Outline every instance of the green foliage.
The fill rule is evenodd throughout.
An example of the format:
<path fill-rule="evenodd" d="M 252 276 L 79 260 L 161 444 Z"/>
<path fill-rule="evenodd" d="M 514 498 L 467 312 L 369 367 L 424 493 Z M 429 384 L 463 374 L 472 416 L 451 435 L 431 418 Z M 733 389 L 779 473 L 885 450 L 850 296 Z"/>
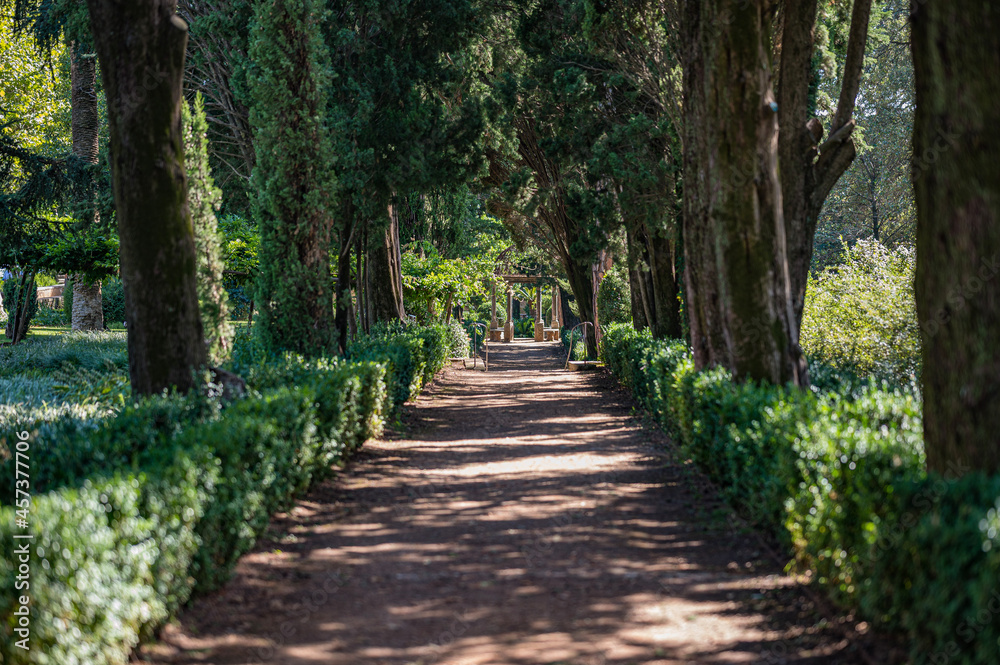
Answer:
<path fill-rule="evenodd" d="M 889 380 L 895 383 L 911 383 L 919 373 L 920 343 L 913 286 L 915 254 L 911 248 L 903 246 L 891 251 L 876 241 L 860 241 L 853 247 L 845 247 L 843 263 L 810 280 L 807 288 L 801 333 L 801 346 L 810 358 L 859 375 Z"/>
<path fill-rule="evenodd" d="M 451 356 L 453 337 L 448 328 L 442 325 L 415 328 L 394 324 L 379 324 L 367 335 L 355 340 L 348 348 L 348 358 L 357 361 L 370 361 L 385 364 L 389 401 L 389 412 L 396 414 L 403 403 L 415 397 L 426 383 L 430 381 L 437 372 L 444 368 Z"/>
<path fill-rule="evenodd" d="M 69 235 L 56 237 L 44 245 L 45 258 L 42 263 L 55 269 L 83 275 L 88 282 L 105 279 L 118 273 L 119 263 L 119 240 L 110 230 L 99 225 L 89 225 L 81 230 Z"/>
<path fill-rule="evenodd" d="M 626 265 L 622 262 L 618 262 L 605 275 L 599 286 L 597 297 L 597 302 L 599 321 L 603 327 L 615 323 L 632 323 L 631 304 L 631 296 Z"/>
<path fill-rule="evenodd" d="M 320 30 L 326 14 L 318 0 L 292 0 L 276 3 L 258 3 L 250 50 L 254 69 L 249 79 L 252 94 L 251 121 L 255 136 L 257 160 L 251 183 L 255 193 L 254 214 L 260 228 L 260 271 L 257 281 L 257 299 L 261 312 L 256 330 L 265 346 L 274 350 L 288 350 L 308 354 L 320 354 L 333 347 L 333 283 L 329 260 L 331 220 L 336 198 L 333 148 L 324 117 L 332 74 Z"/>
<path fill-rule="evenodd" d="M 102 306 L 106 325 L 114 324 L 121 325 L 126 319 L 126 315 L 124 289 L 122 281 L 118 277 L 113 277 L 104 281 L 102 285 Z"/>
<path fill-rule="evenodd" d="M 402 271 L 405 303 L 408 311 L 414 313 L 418 321 L 428 323 L 443 321 L 447 314 L 444 310 L 449 298 L 452 306 L 470 306 L 474 297 L 484 297 L 487 293 L 486 286 L 493 278 L 493 266 L 495 254 L 474 255 L 466 258 L 446 259 L 440 256 L 434 246 L 429 246 L 423 256 L 409 250 L 402 255 Z"/>
<path fill-rule="evenodd" d="M 70 321 L 65 315 L 65 311 L 61 308 L 55 308 L 47 306 L 40 306 L 33 320 L 33 324 L 41 326 L 64 326 L 69 325 Z"/>
<path fill-rule="evenodd" d="M 16 22 L 8 11 L 0 12 L 0 105 L 4 112 L 3 133 L 16 139 L 21 146 L 30 151 L 51 156 L 60 154 L 68 150 L 70 145 L 70 92 L 68 70 L 68 53 L 62 43 L 57 44 L 49 54 L 40 53 L 31 35 L 16 30 Z"/>
<path fill-rule="evenodd" d="M 444 344 L 450 357 L 459 357 L 463 358 L 470 357 L 470 351 L 471 339 L 464 326 L 458 321 L 454 319 L 445 326 L 446 339 Z"/>
<path fill-rule="evenodd" d="M 844 605 L 859 608 L 863 616 L 887 630 L 904 632 L 916 663 L 949 662 L 982 665 L 994 662 L 1000 629 L 995 612 L 1000 596 L 994 596 L 1000 545 L 1000 479 L 966 476 L 957 481 L 925 476 L 919 396 L 911 392 L 863 384 L 848 392 L 807 391 L 749 383 L 735 384 L 725 370 L 695 371 L 688 347 L 680 341 L 658 341 L 625 325 L 611 325 L 605 332 L 601 353 L 607 365 L 674 437 L 684 454 L 699 464 L 733 506 L 753 523 L 770 529 L 793 550 L 798 567 L 806 569 Z M 852 385 L 850 378 L 838 382 L 828 379 L 829 385 Z"/>
<path fill-rule="evenodd" d="M 229 351 L 232 332 L 228 320 L 228 296 L 223 281 L 223 260 L 221 254 L 221 241 L 216 215 L 221 203 L 221 191 L 215 187 L 209 164 L 207 131 L 208 127 L 202 96 L 199 92 L 195 98 L 193 110 L 185 99 L 182 109 L 182 119 L 185 148 L 185 165 L 188 187 L 188 201 L 194 227 L 197 256 L 198 298 L 209 362 L 214 365 L 220 364 Z"/>
<path fill-rule="evenodd" d="M 228 579 L 239 556 L 250 549 L 263 532 L 273 511 L 289 507 L 296 496 L 342 463 L 370 437 L 380 434 L 391 393 L 399 393 L 386 369 L 410 388 L 428 381 L 447 361 L 449 331 L 440 326 L 426 329 L 382 329 L 359 344 L 357 354 L 394 360 L 394 364 L 284 354 L 276 357 L 260 347 L 242 347 L 253 340 L 239 340 L 231 367 L 245 374 L 250 395 L 224 405 L 214 393 L 154 396 L 94 418 L 82 413 L 22 413 L 0 424 L 0 649 L 2 661 L 15 665 L 48 659 L 52 662 L 125 665 L 135 644 L 150 637 L 195 592 L 216 588 Z M 22 430 L 31 436 L 33 506 L 31 523 L 36 545 L 31 582 L 32 650 L 26 653 L 15 646 L 13 611 L 21 592 L 14 588 L 14 556 L 13 457 L 9 454 Z M 123 343 L 99 345 L 91 340 L 101 334 L 72 336 L 69 343 L 0 349 L 0 396 L 4 396 L 6 374 L 15 379 L 35 374 L 37 387 L 51 366 L 97 367 L 126 360 Z M 30 381 L 16 389 L 22 397 L 32 388 Z"/>
<path fill-rule="evenodd" d="M 219 228 L 223 235 L 222 252 L 225 264 L 225 271 L 232 271 L 224 276 L 224 284 L 228 293 L 227 297 L 231 316 L 237 319 L 247 319 L 252 302 L 254 278 L 258 275 L 260 239 L 259 227 L 252 221 L 236 215 L 225 215 L 218 219 Z"/>
<path fill-rule="evenodd" d="M 865 101 L 855 109 L 854 116 L 858 126 L 854 134 L 860 153 L 831 191 L 823 208 L 816 233 L 812 266 L 815 271 L 838 263 L 845 242 L 853 244 L 860 239 L 872 239 L 893 248 L 902 243 L 913 243 L 916 219 L 912 183 L 914 177 L 920 177 L 929 165 L 921 158 L 913 159 L 911 154 L 914 102 L 913 70 L 909 45 L 909 27 L 910 3 L 905 0 L 889 0 L 873 4 L 860 96 Z M 842 71 L 847 36 L 840 33 L 849 23 L 846 17 L 837 17 L 834 32 L 835 63 L 824 64 L 823 69 L 829 72 Z M 839 81 L 829 80 L 823 84 L 824 110 L 830 114 L 839 91 Z M 823 23 L 830 23 L 829 18 L 824 16 Z M 831 11 L 825 7 L 820 15 Z"/>

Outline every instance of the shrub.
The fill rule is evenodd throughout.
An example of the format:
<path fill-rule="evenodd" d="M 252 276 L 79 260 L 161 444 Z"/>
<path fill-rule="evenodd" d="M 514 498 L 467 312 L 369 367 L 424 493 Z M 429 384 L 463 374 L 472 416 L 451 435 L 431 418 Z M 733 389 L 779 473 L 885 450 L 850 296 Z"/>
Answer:
<path fill-rule="evenodd" d="M 1000 593 L 996 586 L 1000 565 L 1000 478 L 966 476 L 956 482 L 925 476 L 919 395 L 908 389 L 890 389 L 885 383 L 863 382 L 825 367 L 822 381 L 833 389 L 808 391 L 749 383 L 735 384 L 725 370 L 695 371 L 686 345 L 676 341 L 657 341 L 622 324 L 606 329 L 601 354 L 610 369 L 674 436 L 684 454 L 695 460 L 737 510 L 754 523 L 773 530 L 792 550 L 797 566 L 807 570 L 843 604 L 860 609 L 865 617 L 891 631 L 902 631 L 912 645 L 915 663 L 994 664 L 1000 639 Z"/>
<path fill-rule="evenodd" d="M 45 326 L 64 326 L 69 324 L 69 320 L 65 318 L 65 313 L 63 309 L 46 306 L 40 306 L 32 322 L 34 325 Z"/>
<path fill-rule="evenodd" d="M 460 357 L 464 358 L 469 357 L 471 340 L 462 323 L 454 319 L 445 326 L 445 330 L 446 338 L 445 343 L 450 357 Z"/>
<path fill-rule="evenodd" d="M 625 263 L 616 263 L 605 275 L 598 288 L 597 301 L 598 316 L 602 327 L 615 323 L 632 323 L 631 302 L 631 295 L 627 269 Z"/>
<path fill-rule="evenodd" d="M 843 264 L 825 270 L 817 277 L 810 279 L 806 293 L 800 343 L 810 358 L 865 376 L 887 379 L 897 383 L 908 383 L 919 373 L 920 345 L 913 287 L 915 259 L 914 249 L 904 246 L 889 250 L 876 241 L 861 240 L 853 247 L 845 247 Z"/>
<path fill-rule="evenodd" d="M 102 306 L 106 326 L 119 325 L 126 321 L 125 298 L 123 284 L 119 278 L 112 277 L 105 280 L 102 284 Z"/>
<path fill-rule="evenodd" d="M 0 430 L 0 488 L 5 504 L 0 510 L 0 663 L 54 662 L 105 665 L 127 663 L 132 647 L 147 637 L 186 601 L 192 592 L 213 589 L 227 580 L 239 556 L 253 546 L 274 511 L 290 506 L 295 496 L 343 461 L 369 437 L 380 433 L 388 397 L 386 364 L 326 358 L 306 359 L 296 355 L 267 356 L 251 348 L 239 357 L 256 361 L 253 371 L 246 372 L 250 395 L 225 406 L 210 394 L 166 395 L 148 398 L 100 418 L 23 409 Z M 6 498 L 12 496 L 14 431 L 30 431 L 34 502 L 30 522 L 37 546 L 31 575 L 32 651 L 17 648 L 14 611 L 20 591 L 14 587 L 14 513 Z M 447 361 L 446 331 L 441 328 L 382 330 L 383 350 L 370 338 L 361 346 L 366 355 L 388 357 L 400 363 L 393 369 L 407 387 L 427 381 Z M 79 367 L 95 359 L 87 353 L 67 353 L 66 345 L 41 345 L 41 353 L 23 352 L 10 356 L 27 375 L 39 371 L 58 357 Z M 21 375 L 5 379 L 8 393 L 44 393 L 48 385 L 17 382 Z"/>
<path fill-rule="evenodd" d="M 416 396 L 427 382 L 448 363 L 451 351 L 448 347 L 449 334 L 443 325 L 407 328 L 399 324 L 383 325 L 374 327 L 369 335 L 360 337 L 349 346 L 348 357 L 353 360 L 377 362 L 387 364 L 385 381 L 389 398 L 389 410 L 395 414 L 402 404 Z"/>

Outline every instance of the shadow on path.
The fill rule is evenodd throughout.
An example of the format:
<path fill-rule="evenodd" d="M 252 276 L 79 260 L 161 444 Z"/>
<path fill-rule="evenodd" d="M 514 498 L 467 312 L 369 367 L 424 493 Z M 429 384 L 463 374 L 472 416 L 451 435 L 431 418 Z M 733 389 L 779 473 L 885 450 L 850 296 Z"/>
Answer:
<path fill-rule="evenodd" d="M 672 460 L 660 433 L 642 429 L 630 414 L 630 405 L 605 374 L 562 371 L 561 344 L 492 344 L 490 372 L 447 370 L 407 412 L 402 436 L 368 444 L 364 453 L 339 477 L 316 488 L 292 512 L 275 518 L 267 541 L 240 562 L 236 578 L 220 592 L 198 600 L 141 656 L 151 663 L 192 663 L 524 665 L 604 665 L 690 663 L 860 663 L 855 647 L 818 618 L 803 589 L 760 552 L 757 537 L 740 529 L 727 508 L 683 465 Z"/>

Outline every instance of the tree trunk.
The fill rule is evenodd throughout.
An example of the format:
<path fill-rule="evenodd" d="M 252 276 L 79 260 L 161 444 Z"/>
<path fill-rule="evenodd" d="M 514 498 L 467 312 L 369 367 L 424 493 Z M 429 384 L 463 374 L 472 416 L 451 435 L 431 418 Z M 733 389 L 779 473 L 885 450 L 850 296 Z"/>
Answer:
<path fill-rule="evenodd" d="M 594 324 L 596 313 L 593 306 L 594 295 L 592 265 L 566 257 L 563 261 L 569 283 L 577 305 L 580 321 L 588 321 Z M 585 326 L 586 332 L 585 340 L 587 348 L 588 357 L 596 357 L 598 350 L 595 329 L 591 326 Z"/>
<path fill-rule="evenodd" d="M 389 204 L 388 209 L 390 222 L 388 228 L 378 236 L 378 241 L 369 249 L 368 268 L 368 292 L 373 322 L 397 320 L 406 320 L 403 302 L 401 267 L 401 256 L 398 231 L 398 216 L 395 204 Z"/>
<path fill-rule="evenodd" d="M 34 273 L 25 270 L 22 274 L 18 287 L 14 293 L 14 302 L 8 307 L 9 315 L 5 333 L 10 340 L 10 345 L 16 345 L 26 337 L 30 326 L 29 311 L 32 305 L 31 290 L 37 291 Z"/>
<path fill-rule="evenodd" d="M 96 88 L 96 61 L 94 57 L 80 52 L 78 45 L 71 43 L 71 119 L 72 151 L 75 156 L 92 164 L 98 162 L 100 121 Z M 74 331 L 95 331 L 104 329 L 101 287 L 99 280 L 89 285 L 81 274 L 73 282 L 73 309 L 70 328 Z M 97 212 L 95 208 L 85 214 L 89 223 L 97 223 Z"/>
<path fill-rule="evenodd" d="M 102 303 L 101 282 L 87 283 L 83 275 L 76 275 L 73 280 L 73 303 L 71 318 L 71 329 L 75 331 L 91 331 L 104 330 L 104 321 Z"/>
<path fill-rule="evenodd" d="M 634 231 L 626 231 L 626 238 L 631 310 L 634 330 L 640 331 L 650 327 L 651 315 L 647 292 L 649 288 L 646 284 L 648 273 L 644 268 L 642 257 L 642 249 L 636 239 Z"/>
<path fill-rule="evenodd" d="M 353 205 L 348 202 L 341 205 L 342 219 L 340 223 L 339 236 L 338 265 L 336 289 L 336 306 L 335 313 L 339 352 L 345 355 L 348 344 L 348 337 L 351 327 L 352 310 L 351 303 L 351 256 L 357 224 Z"/>
<path fill-rule="evenodd" d="M 720 364 L 730 369 L 737 380 L 756 379 L 778 384 L 808 382 L 798 343 L 798 330 L 792 309 L 781 193 L 777 165 L 777 106 L 772 91 L 770 22 L 774 4 L 768 0 L 687 0 L 684 13 L 684 37 L 687 49 L 684 77 L 684 222 L 686 289 L 695 362 L 698 369 Z"/>
<path fill-rule="evenodd" d="M 133 394 L 155 394 L 172 387 L 185 391 L 196 385 L 195 370 L 207 363 L 197 295 L 195 242 L 187 201 L 181 125 L 181 91 L 187 35 L 186 25 L 175 13 L 175 0 L 87 0 L 107 101 L 110 130 L 111 160 L 120 244 L 121 274 L 125 288 L 130 376 Z"/>
<path fill-rule="evenodd" d="M 796 329 L 800 327 L 819 214 L 830 191 L 855 158 L 856 148 L 852 136 L 854 125 L 852 117 L 862 72 L 872 0 L 854 0 L 846 60 L 842 75 L 841 95 L 833 118 L 828 140 L 819 145 L 823 134 L 822 124 L 812 114 L 809 101 L 813 72 L 814 38 L 817 10 L 817 0 L 800 0 L 785 3 L 782 37 L 780 73 L 777 104 L 780 129 L 778 148 L 783 214 L 786 231 L 790 293 Z"/>
<path fill-rule="evenodd" d="M 676 256 L 676 244 L 674 239 L 662 233 L 651 233 L 647 231 L 645 235 L 649 268 L 649 283 L 652 287 L 652 298 L 654 309 L 652 332 L 655 339 L 680 339 L 683 333 L 681 322 L 678 279 L 675 272 Z"/>
<path fill-rule="evenodd" d="M 572 328 L 579 324 L 581 320 L 573 311 L 569 301 L 568 294 L 560 288 L 560 323 L 562 328 Z"/>
<path fill-rule="evenodd" d="M 914 135 L 914 177 L 917 214 L 917 259 L 916 282 L 917 309 L 922 332 L 924 435 L 928 466 L 933 471 L 1000 471 L 1000 446 L 996 445 L 1000 422 L 1000 230 L 1000 106 L 996 92 L 1000 83 L 1000 54 L 995 37 L 1000 31 L 1000 12 L 992 0 L 929 0 L 915 6 L 911 24 L 916 96 Z"/>

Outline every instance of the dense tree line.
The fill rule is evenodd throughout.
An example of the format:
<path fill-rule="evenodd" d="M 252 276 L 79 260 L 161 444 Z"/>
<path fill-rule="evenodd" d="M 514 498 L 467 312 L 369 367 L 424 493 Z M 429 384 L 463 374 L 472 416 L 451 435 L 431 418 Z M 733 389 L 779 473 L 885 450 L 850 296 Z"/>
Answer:
<path fill-rule="evenodd" d="M 181 98 L 199 91 L 205 100 L 208 163 L 219 177 L 225 209 L 253 216 L 262 234 L 255 291 L 260 343 L 308 354 L 345 351 L 351 331 L 405 317 L 401 238 L 422 238 L 440 200 L 459 201 L 465 212 L 489 210 L 523 243 L 535 244 L 560 268 L 580 318 L 595 322 L 599 259 L 611 251 L 627 268 L 633 322 L 660 337 L 687 337 L 698 367 L 724 366 L 739 380 L 810 385 L 799 336 L 809 272 L 834 260 L 842 242 L 869 236 L 889 244 L 916 239 L 918 303 L 922 323 L 928 458 L 932 467 L 957 457 L 995 471 L 997 455 L 982 452 L 998 409 L 996 327 L 997 182 L 990 161 L 998 151 L 995 129 L 996 11 L 984 0 L 793 2 L 770 0 L 536 0 L 515 4 L 478 0 L 150 0 L 140 3 L 88 0 L 91 34 L 76 13 L 18 1 L 18 14 L 47 44 L 57 32 L 95 45 L 102 75 L 97 83 L 79 46 L 71 50 L 74 160 L 32 162 L 12 144 L 28 170 L 83 168 L 100 161 L 89 94 L 98 84 L 107 97 L 108 151 L 134 359 L 133 387 L 138 393 L 191 384 L 191 370 L 207 360 L 195 276 L 197 262 L 183 153 Z M 77 215 L 78 226 L 108 223 L 93 195 Z M 28 210 L 33 203 L 9 197 L 9 210 Z"/>

